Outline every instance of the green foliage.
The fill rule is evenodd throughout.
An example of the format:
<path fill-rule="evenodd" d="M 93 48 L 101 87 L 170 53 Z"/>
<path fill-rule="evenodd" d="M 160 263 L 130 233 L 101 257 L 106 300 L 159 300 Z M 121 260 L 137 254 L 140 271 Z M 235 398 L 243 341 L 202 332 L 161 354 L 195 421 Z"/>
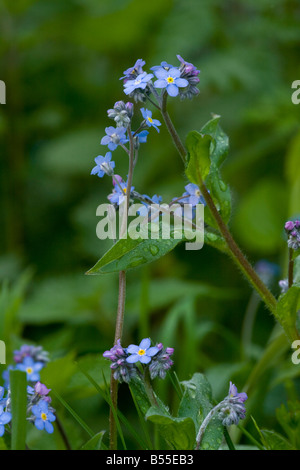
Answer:
<path fill-rule="evenodd" d="M 299 5 L 295 0 L 273 0 L 228 2 L 213 0 L 185 0 L 141 2 L 125 0 L 108 1 L 104 0 L 3 0 L 0 5 L 0 79 L 7 83 L 7 106 L 0 106 L 0 208 L 2 227 L 0 234 L 0 339 L 6 342 L 8 363 L 14 350 L 23 344 L 41 344 L 50 352 L 51 362 L 42 372 L 42 378 L 84 421 L 92 432 L 91 442 L 86 431 L 57 398 L 53 401 L 73 448 L 106 446 L 108 436 L 100 431 L 108 428 L 108 405 L 101 393 L 109 379 L 109 363 L 101 358 L 102 352 L 111 347 L 117 304 L 116 294 L 117 282 L 114 276 L 83 276 L 97 258 L 112 261 L 99 269 L 110 271 L 133 261 L 129 252 L 122 257 L 109 251 L 109 243 L 96 238 L 96 207 L 105 201 L 112 188 L 110 179 L 90 176 L 94 158 L 106 150 L 99 143 L 108 124 L 106 110 L 125 97 L 119 77 L 138 58 L 146 59 L 147 67 L 166 61 L 177 66 L 176 53 L 200 68 L 200 95 L 191 102 L 169 99 L 169 111 L 183 141 L 191 129 L 194 142 L 199 142 L 207 185 L 224 218 L 230 223 L 236 238 L 253 263 L 263 257 L 279 265 L 280 275 L 274 278 L 270 289 L 279 297 L 278 280 L 287 277 L 287 254 L 283 228 L 285 221 L 300 215 L 299 107 L 291 103 L 291 82 L 299 76 Z M 144 315 L 143 331 L 155 341 L 162 341 L 175 348 L 174 359 L 179 381 L 188 380 L 196 370 L 208 376 L 216 399 L 223 399 L 229 380 L 235 380 L 238 386 L 249 385 L 249 408 L 258 421 L 273 431 L 261 431 L 267 448 L 281 448 L 286 445 L 282 430 L 293 447 L 299 448 L 297 399 L 289 396 L 287 384 L 292 382 L 299 391 L 299 368 L 291 363 L 291 350 L 285 338 L 273 343 L 277 333 L 273 320 L 259 302 L 253 312 L 252 293 L 239 278 L 239 273 L 222 254 L 227 252 L 224 241 L 217 233 L 207 208 L 204 220 L 212 227 L 205 230 L 205 247 L 198 253 L 187 253 L 179 242 L 171 251 L 160 244 L 163 256 L 137 270 L 128 272 L 126 320 L 124 343 L 138 342 L 142 333 L 140 318 Z M 162 125 L 160 133 L 150 132 L 147 145 L 143 145 L 135 170 L 135 186 L 142 192 L 161 195 L 167 200 L 184 191 L 184 170 Z M 125 391 L 120 396 L 120 423 L 127 446 L 153 447 L 153 427 L 149 421 L 144 422 L 149 440 Z M 280 296 L 278 312 L 292 335 L 299 291 L 294 287 L 286 296 Z M 50 437 L 31 427 L 27 434 L 31 449 L 65 448 L 58 430 Z M 174 391 L 169 379 L 154 383 L 160 397 L 168 398 L 171 410 L 178 410 L 182 395 Z M 240 333 L 251 317 L 249 350 L 245 352 Z M 117 172 L 126 178 L 127 162 L 116 149 Z M 253 441 L 236 429 L 233 433 L 241 448 Z M 298 286 L 300 280 L 299 257 L 295 261 L 294 278 Z M 6 435 L 0 439 L 0 450 L 10 447 L 10 438 Z M 277 406 L 291 399 L 294 405 L 276 413 Z M 205 125 L 209 113 L 222 114 L 222 132 L 216 115 Z M 77 364 L 87 371 L 94 384 L 78 369 Z M 148 270 L 148 281 L 143 284 L 144 269 Z M 241 423 L 252 433 L 250 421 Z M 0 364 L 0 386 L 5 367 Z M 228 141 L 230 135 L 230 154 L 227 159 Z M 146 401 L 141 393 L 140 406 Z"/>
<path fill-rule="evenodd" d="M 26 420 L 27 406 L 27 384 L 26 373 L 18 370 L 11 370 L 9 376 L 10 381 L 11 397 L 12 428 L 11 445 L 11 450 L 25 450 L 26 446 L 26 432 L 27 424 Z"/>

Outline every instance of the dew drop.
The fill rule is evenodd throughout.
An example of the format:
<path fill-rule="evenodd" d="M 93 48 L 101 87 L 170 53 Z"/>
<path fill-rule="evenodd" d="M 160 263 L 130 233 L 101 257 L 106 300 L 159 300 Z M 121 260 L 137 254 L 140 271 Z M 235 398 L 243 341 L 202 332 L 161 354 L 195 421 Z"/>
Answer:
<path fill-rule="evenodd" d="M 157 246 L 155 245 L 151 245 L 150 247 L 150 251 L 153 256 L 157 255 L 159 250 Z"/>

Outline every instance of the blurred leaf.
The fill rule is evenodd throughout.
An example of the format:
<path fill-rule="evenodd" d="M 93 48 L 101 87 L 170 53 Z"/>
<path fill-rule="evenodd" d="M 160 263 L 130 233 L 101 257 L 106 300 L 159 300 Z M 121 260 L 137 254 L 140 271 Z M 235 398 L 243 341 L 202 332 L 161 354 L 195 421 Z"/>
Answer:
<path fill-rule="evenodd" d="M 86 432 L 92 439 L 95 435 L 95 434 L 90 428 L 83 420 L 72 408 L 55 390 L 51 390 L 53 394 L 62 405 L 71 414 L 74 419 Z"/>
<path fill-rule="evenodd" d="M 193 450 L 195 443 L 195 427 L 194 423 L 192 419 L 188 417 L 187 418 L 183 417 L 174 418 L 167 414 L 162 412 L 163 411 L 152 406 L 148 411 L 146 415 L 146 419 L 156 424 L 158 428 L 160 433 L 172 449 L 181 450 Z"/>
<path fill-rule="evenodd" d="M 109 382 L 111 369 L 108 361 L 103 358 L 100 354 L 90 354 L 80 358 L 76 361 L 77 365 L 92 377 L 99 387 L 104 388 L 105 382 L 104 384 L 103 373 L 105 377 Z M 67 392 L 71 392 L 73 397 L 80 398 L 93 394 L 96 392 L 95 388 L 86 377 L 80 371 L 76 371 L 69 380 L 67 385 L 64 390 Z"/>
<path fill-rule="evenodd" d="M 82 446 L 81 450 L 101 450 L 103 447 L 103 442 L 102 444 L 103 437 L 106 431 L 101 431 L 94 436 Z"/>
<path fill-rule="evenodd" d="M 10 384 L 11 400 L 12 426 L 11 449 L 14 450 L 25 450 L 26 446 L 26 431 L 27 423 L 26 419 L 27 407 L 27 382 L 26 373 L 22 371 L 16 370 L 11 370 L 9 374 Z"/>
<path fill-rule="evenodd" d="M 261 253 L 265 256 L 269 254 L 276 253 L 283 242 L 282 235 L 282 230 L 286 217 L 286 208 L 287 194 L 286 189 L 281 180 L 270 178 L 264 178 L 259 181 L 258 184 L 249 191 L 239 205 L 235 216 L 234 227 L 235 231 L 242 242 L 247 248 Z"/>
<path fill-rule="evenodd" d="M 210 171 L 210 166 L 211 162 L 209 156 L 209 152 L 212 140 L 212 138 L 208 135 L 203 135 L 196 131 L 191 131 L 188 135 L 186 139 L 186 147 L 188 151 L 188 162 L 186 170 L 186 175 L 191 182 L 198 185 L 199 183 L 199 175 L 204 182 Z"/>
<path fill-rule="evenodd" d="M 206 416 L 213 407 L 212 400 L 212 391 L 209 383 L 204 375 L 196 372 L 190 380 L 181 382 L 185 389 L 185 391 L 178 410 L 178 417 L 183 417 L 183 416 L 192 418 L 194 422 L 197 434 L 201 425 L 201 424 Z M 207 450 L 217 450 L 222 442 L 223 434 L 223 427 L 220 420 L 215 416 L 209 423 L 207 427 L 201 442 L 200 449 Z"/>
<path fill-rule="evenodd" d="M 296 324 L 297 312 L 299 308 L 300 296 L 300 286 L 293 285 L 286 293 L 281 295 L 278 300 L 276 311 L 277 316 L 280 320 L 281 325 L 283 326 L 286 333 L 288 334 L 291 341 L 298 339 L 298 336 L 296 328 Z"/>
<path fill-rule="evenodd" d="M 292 217 L 300 215 L 300 151 L 300 133 L 298 132 L 292 140 L 286 156 L 286 174 L 289 185 L 290 195 L 289 211 L 289 215 Z"/>
<path fill-rule="evenodd" d="M 300 449 L 300 405 L 299 401 L 295 402 L 289 401 L 286 407 L 283 403 L 279 408 L 276 409 L 276 416 L 278 421 L 288 437 L 290 441 L 295 448 Z"/>
<path fill-rule="evenodd" d="M 74 374 L 76 370 L 76 365 L 74 361 L 75 353 L 71 352 L 66 356 L 50 362 L 41 371 L 41 380 L 48 388 L 53 389 L 58 393 L 64 392 L 66 388 Z"/>
<path fill-rule="evenodd" d="M 212 141 L 210 151 L 210 161 L 214 164 L 218 169 L 224 161 L 228 154 L 229 146 L 229 138 L 221 128 L 219 124 L 221 116 L 215 116 L 209 121 L 201 128 L 200 133 L 205 135 L 209 135 L 212 137 Z"/>
<path fill-rule="evenodd" d="M 274 431 L 266 430 L 262 429 L 261 431 L 263 442 L 263 443 L 267 449 L 268 450 L 295 450 L 295 449 L 283 436 L 278 433 Z"/>

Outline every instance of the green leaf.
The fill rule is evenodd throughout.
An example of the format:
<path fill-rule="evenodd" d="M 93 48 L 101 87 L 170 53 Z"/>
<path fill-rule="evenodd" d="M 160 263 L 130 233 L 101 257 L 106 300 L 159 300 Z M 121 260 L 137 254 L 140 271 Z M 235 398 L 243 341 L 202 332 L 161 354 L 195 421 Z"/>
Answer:
<path fill-rule="evenodd" d="M 195 373 L 192 378 L 188 381 L 181 382 L 185 389 L 185 391 L 178 410 L 178 417 L 189 417 L 193 419 L 197 432 L 199 429 L 201 424 L 206 416 L 213 407 L 211 386 L 204 375 L 199 373 Z M 223 436 L 223 427 L 220 421 L 217 417 L 214 417 L 208 425 L 204 434 L 201 444 L 200 449 L 211 450 L 217 450 L 221 444 Z"/>
<path fill-rule="evenodd" d="M 219 125 L 220 116 L 216 116 L 202 127 L 201 132 L 193 131 L 188 134 L 186 141 L 189 159 L 186 170 L 186 174 L 190 181 L 200 186 L 201 179 L 204 182 L 211 195 L 211 196 L 225 223 L 229 221 L 231 210 L 231 194 L 228 185 L 222 180 L 219 168 L 228 154 L 229 143 L 228 138 Z M 214 219 L 211 215 L 208 207 L 205 207 L 205 219 L 206 223 L 215 228 L 216 226 Z"/>
<path fill-rule="evenodd" d="M 300 286 L 294 284 L 286 293 L 281 295 L 278 300 L 276 312 L 276 315 L 288 336 L 291 341 L 298 339 L 298 333 L 297 335 L 296 325 L 297 313 L 300 307 Z"/>
<path fill-rule="evenodd" d="M 205 181 L 206 186 L 209 191 L 211 196 L 225 223 L 228 223 L 231 213 L 231 195 L 229 187 L 222 179 L 218 168 L 213 162 L 210 168 L 210 172 L 208 176 Z M 210 224 L 210 222 L 207 218 L 207 212 L 206 210 L 205 217 L 206 222 Z"/>
<path fill-rule="evenodd" d="M 267 430 L 262 429 L 261 432 L 263 443 L 267 449 L 268 450 L 296 450 L 283 436 L 276 432 L 275 431 Z"/>
<path fill-rule="evenodd" d="M 283 404 L 278 408 L 276 410 L 276 417 L 281 426 L 285 433 L 288 437 L 291 444 L 299 450 L 300 448 L 300 405 L 299 401 L 287 401 L 287 407 Z"/>
<path fill-rule="evenodd" d="M 176 238 L 176 233 L 174 227 L 170 229 L 170 239 L 163 239 L 161 235 L 162 231 L 162 226 L 161 224 L 158 232 L 159 238 L 157 239 L 145 239 L 141 238 L 135 239 L 128 237 L 120 240 L 112 246 L 112 248 L 99 260 L 93 268 L 89 270 L 86 274 L 91 275 L 96 275 L 106 273 L 118 272 L 122 270 L 128 270 L 157 260 L 175 248 L 180 243 L 185 240 L 184 235 L 180 238 Z"/>
<path fill-rule="evenodd" d="M 10 370 L 10 376 L 11 409 L 12 417 L 12 426 L 11 449 L 14 450 L 25 450 L 26 446 L 26 427 L 27 397 L 27 380 L 26 373 L 22 371 L 16 370 Z"/>
<path fill-rule="evenodd" d="M 229 138 L 224 132 L 219 125 L 220 116 L 216 115 L 203 126 L 200 132 L 203 134 L 209 135 L 213 138 L 210 150 L 210 159 L 212 163 L 218 167 L 220 167 L 223 162 L 228 154 L 229 146 Z"/>
<path fill-rule="evenodd" d="M 62 405 L 62 406 L 66 408 L 72 416 L 77 422 L 86 432 L 91 438 L 95 436 L 94 432 L 91 429 L 84 421 L 72 408 L 55 390 L 51 390 L 53 394 Z"/>
<path fill-rule="evenodd" d="M 194 448 L 196 435 L 195 426 L 193 420 L 188 417 L 181 417 L 175 418 L 162 411 L 162 410 L 155 407 L 151 407 L 146 414 L 146 419 L 154 423 L 158 426 L 159 431 L 168 444 L 173 448 L 177 450 L 191 450 Z"/>
<path fill-rule="evenodd" d="M 103 437 L 106 431 L 102 431 L 96 434 L 81 447 L 81 450 L 99 450 L 103 449 L 103 442 L 102 444 Z"/>
<path fill-rule="evenodd" d="M 188 164 L 186 170 L 186 174 L 190 181 L 195 184 L 199 184 L 199 173 L 201 176 L 202 180 L 205 180 L 210 170 L 210 166 L 211 162 L 209 157 L 210 153 L 210 148 L 212 140 L 211 136 L 207 135 L 203 135 L 196 131 L 191 131 L 188 135 L 186 139 L 186 147 L 188 151 Z"/>

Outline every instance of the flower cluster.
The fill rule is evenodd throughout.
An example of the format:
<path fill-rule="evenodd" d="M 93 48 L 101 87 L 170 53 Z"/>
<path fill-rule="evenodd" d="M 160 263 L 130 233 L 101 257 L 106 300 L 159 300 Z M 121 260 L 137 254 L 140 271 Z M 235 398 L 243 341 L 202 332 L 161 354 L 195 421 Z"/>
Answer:
<path fill-rule="evenodd" d="M 161 342 L 155 346 L 151 346 L 151 342 L 150 338 L 145 338 L 137 345 L 132 344 L 125 348 L 121 346 L 120 340 L 109 350 L 105 351 L 103 354 L 104 357 L 112 362 L 111 366 L 115 380 L 128 383 L 134 378 L 140 375 L 140 370 L 137 366 L 139 362 L 144 367 L 148 367 L 151 379 L 156 377 L 165 378 L 167 370 L 169 370 L 173 364 L 172 360 L 170 358 L 174 351 L 174 348 L 164 348 Z"/>
<path fill-rule="evenodd" d="M 109 202 L 117 208 L 129 197 L 129 204 L 137 202 L 142 204 L 139 214 L 150 217 L 150 208 L 152 204 L 158 205 L 162 203 L 162 197 L 158 195 L 152 197 L 138 192 L 131 186 L 129 191 L 127 180 L 115 173 L 116 164 L 112 156 L 112 152 L 119 148 L 126 152 L 130 159 L 134 159 L 133 168 L 137 162 L 139 149 L 141 144 L 146 143 L 149 132 L 152 128 L 160 133 L 161 122 L 154 116 L 152 111 L 144 106 L 140 108 L 141 115 L 136 115 L 139 120 L 136 130 L 133 130 L 134 106 L 132 102 L 117 101 L 112 108 L 107 111 L 108 117 L 114 121 L 115 126 L 109 126 L 105 128 L 106 135 L 101 138 L 101 145 L 107 146 L 108 152 L 104 155 L 98 155 L 95 159 L 95 165 L 91 171 L 91 175 L 96 175 L 102 179 L 105 175 L 112 177 L 113 188 L 111 193 L 107 196 Z M 177 55 L 179 63 L 176 67 L 164 61 L 159 65 L 151 67 L 151 74 L 144 70 L 145 63 L 144 59 L 138 59 L 134 65 L 125 70 L 120 80 L 123 80 L 124 93 L 136 102 L 146 102 L 147 100 L 163 113 L 164 101 L 167 96 L 185 98 L 191 98 L 199 93 L 196 86 L 199 82 L 199 70 L 192 64 L 184 60 L 181 56 Z M 185 188 L 185 192 L 179 197 L 173 198 L 171 205 L 178 204 L 173 213 L 178 217 L 183 217 L 182 205 L 190 205 L 191 209 L 185 217 L 192 220 L 196 213 L 194 209 L 197 204 L 204 204 L 203 197 L 198 186 L 190 183 Z"/>
<path fill-rule="evenodd" d="M 237 388 L 231 381 L 230 383 L 228 395 L 220 404 L 219 413 L 219 418 L 221 419 L 224 426 L 229 426 L 233 424 L 237 425 L 239 423 L 240 419 L 244 419 L 246 414 L 246 409 L 244 403 L 248 398 L 246 393 L 242 392 L 243 393 L 238 393 Z"/>
<path fill-rule="evenodd" d="M 285 224 L 285 230 L 288 237 L 288 247 L 294 250 L 298 250 L 300 247 L 300 220 L 295 220 L 297 221 L 287 221 Z"/>
<path fill-rule="evenodd" d="M 50 390 L 44 384 L 40 382 L 40 372 L 46 365 L 49 361 L 48 353 L 39 346 L 24 345 L 18 350 L 14 351 L 14 364 L 9 366 L 3 373 L 4 387 L 0 387 L 0 436 L 4 434 L 4 425 L 11 421 L 11 396 L 9 380 L 9 374 L 10 370 L 19 370 L 25 372 L 28 381 L 27 392 L 27 420 L 33 423 L 38 430 L 44 430 L 48 433 L 53 433 L 54 429 L 52 423 L 56 420 L 55 411 L 51 406 L 51 398 L 49 395 Z"/>

